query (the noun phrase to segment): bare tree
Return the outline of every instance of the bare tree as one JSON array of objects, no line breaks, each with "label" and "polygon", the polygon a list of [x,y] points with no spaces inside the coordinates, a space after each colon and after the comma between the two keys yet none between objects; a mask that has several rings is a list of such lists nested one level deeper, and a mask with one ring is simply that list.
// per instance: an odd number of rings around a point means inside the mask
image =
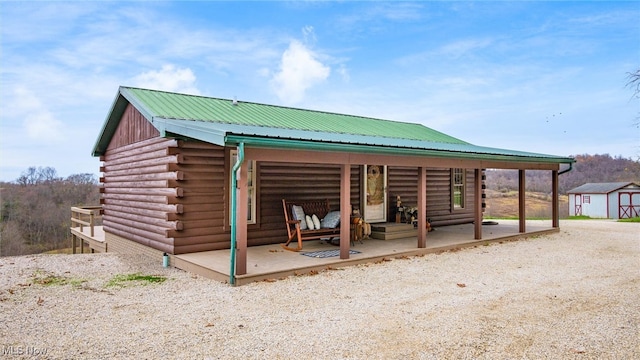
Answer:
[{"label": "bare tree", "polygon": [[69,212],[71,206],[92,205],[99,203],[99,185],[92,174],[78,174],[72,175],[65,179],[58,176],[55,169],[48,167],[42,168],[30,167],[13,183],[0,183],[2,189],[0,201],[0,256],[28,254],[68,247],[70,220]]},{"label": "bare tree", "polygon": [[634,97],[640,98],[640,69],[638,69],[634,72],[629,72],[628,75],[628,81],[626,85],[634,91]]},{"label": "bare tree", "polygon": [[[627,77],[628,81],[626,86],[632,89],[634,93],[633,97],[640,99],[640,69],[638,69],[634,72],[629,72]],[[640,111],[635,119],[634,125],[640,128]]]}]

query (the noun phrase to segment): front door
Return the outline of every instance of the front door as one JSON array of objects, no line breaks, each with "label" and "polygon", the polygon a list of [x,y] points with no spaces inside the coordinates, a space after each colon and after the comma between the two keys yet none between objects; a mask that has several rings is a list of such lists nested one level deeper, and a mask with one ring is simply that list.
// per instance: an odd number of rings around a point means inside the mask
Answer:
[{"label": "front door", "polygon": [[363,165],[363,197],[362,201],[363,207],[363,216],[365,221],[371,223],[387,221],[387,169],[386,165]]}]

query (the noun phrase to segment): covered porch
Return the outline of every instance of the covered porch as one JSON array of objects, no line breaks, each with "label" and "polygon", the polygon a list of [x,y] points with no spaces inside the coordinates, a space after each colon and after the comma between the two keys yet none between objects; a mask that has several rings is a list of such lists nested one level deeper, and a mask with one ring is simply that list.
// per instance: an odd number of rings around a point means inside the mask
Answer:
[{"label": "covered porch", "polygon": [[[370,150],[366,152],[345,152],[343,148],[319,149],[308,150],[309,144],[297,143],[291,146],[295,151],[269,147],[254,138],[228,136],[228,140],[238,143],[238,158],[232,173],[236,199],[232,202],[231,213],[235,215],[232,221],[231,250],[217,251],[176,256],[176,266],[194,272],[210,273],[207,269],[218,269],[206,276],[236,284],[285,276],[301,272],[317,271],[335,264],[342,266],[375,261],[392,256],[406,256],[423,254],[494,241],[504,241],[528,235],[539,235],[539,231],[547,232],[559,230],[558,189],[559,164],[555,159],[541,158],[532,160],[521,154],[513,154],[514,159],[507,159],[503,156],[479,154],[465,154],[466,158],[439,157],[428,151],[421,152],[416,150],[390,152],[387,148]],[[416,173],[413,192],[416,196],[417,214],[428,214],[427,193],[427,167],[458,168],[472,171],[472,183],[465,187],[472,189],[472,199],[468,204],[472,210],[473,223],[454,227],[440,227],[452,231],[447,237],[447,231],[432,232],[427,235],[427,217],[418,215],[416,235],[395,240],[386,244],[371,239],[372,248],[368,252],[352,253],[353,248],[350,243],[350,229],[341,225],[338,246],[339,259],[323,259],[311,264],[298,254],[287,255],[287,268],[281,267],[282,257],[274,261],[259,261],[261,255],[273,260],[273,254],[280,254],[277,248],[248,246],[248,236],[247,208],[249,175],[247,163],[251,161],[263,161],[308,164],[311,158],[314,163],[338,165],[340,169],[339,198],[340,224],[350,224],[352,196],[351,165],[376,164],[414,168]],[[519,170],[518,220],[506,226],[487,225],[488,229],[483,229],[482,198],[482,172],[488,168],[499,168]],[[527,228],[531,225],[526,221],[525,186],[525,170],[548,170],[551,176],[552,218],[544,228]],[[208,262],[214,254],[224,254],[216,261]],[[309,241],[304,251],[316,250]],[[354,195],[363,198],[362,189]],[[223,257],[231,258],[231,263],[222,261]],[[222,268],[220,264],[227,264],[231,270]],[[223,274],[222,279],[214,273]]]},{"label": "covered porch", "polygon": [[[366,263],[372,263],[394,259],[440,252],[467,247],[481,246],[496,242],[500,243],[535,236],[558,232],[560,228],[554,227],[553,220],[526,220],[526,232],[521,232],[521,222],[517,220],[496,220],[497,224],[489,225],[482,225],[482,240],[475,239],[475,224],[469,224],[442,226],[428,233],[426,247],[420,248],[416,247],[417,237],[410,237],[390,240],[366,239],[351,246],[350,249],[359,252],[350,254],[347,259],[342,259],[339,255],[321,258],[302,255],[306,253],[328,250],[336,250],[339,254],[340,248],[323,240],[307,241],[302,252],[285,251],[277,244],[247,247],[246,252],[246,273],[235,275],[235,286],[258,281],[271,281],[294,275],[312,274],[329,269],[334,269]],[[177,268],[219,281],[228,282],[230,278],[230,249],[173,255],[173,265]]]}]

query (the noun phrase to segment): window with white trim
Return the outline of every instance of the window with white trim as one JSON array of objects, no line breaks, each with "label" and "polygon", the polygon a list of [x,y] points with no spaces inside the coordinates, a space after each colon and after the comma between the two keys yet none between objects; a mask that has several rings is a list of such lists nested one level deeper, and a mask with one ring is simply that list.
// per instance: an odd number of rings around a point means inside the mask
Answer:
[{"label": "window with white trim", "polygon": [[459,168],[453,168],[452,171],[451,181],[452,187],[451,191],[452,195],[452,205],[453,209],[461,209],[465,207],[465,173],[465,169]]},{"label": "window with white trim", "polygon": [[[249,161],[242,165],[244,166],[248,166],[247,173],[248,177],[247,182],[247,190],[248,194],[247,209],[247,224],[256,224],[256,194],[255,190],[256,178],[256,161]],[[230,153],[230,169],[231,171],[237,160],[237,150],[232,150]],[[230,186],[229,201],[229,209],[231,209],[231,202],[232,194],[231,192],[237,190],[232,186]],[[232,175],[230,170],[230,177],[229,183],[232,184]],[[231,210],[229,215],[231,220]]]}]

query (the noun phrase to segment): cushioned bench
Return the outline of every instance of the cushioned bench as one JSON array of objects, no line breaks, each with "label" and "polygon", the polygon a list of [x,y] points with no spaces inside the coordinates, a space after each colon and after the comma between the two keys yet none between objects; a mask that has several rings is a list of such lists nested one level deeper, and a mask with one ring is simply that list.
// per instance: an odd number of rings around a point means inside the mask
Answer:
[{"label": "cushioned bench", "polygon": [[[328,199],[322,200],[316,200],[294,201],[282,199],[284,215],[286,224],[288,238],[286,243],[280,245],[285,249],[292,251],[299,251],[303,249],[302,241],[307,240],[327,238],[332,239],[340,236],[340,227],[339,225],[340,215],[338,211],[331,211]],[[294,249],[288,246],[293,240],[297,240],[298,246]],[[314,225],[313,214],[317,218]],[[310,229],[311,224],[314,228]],[[320,224],[319,228],[315,227]]]}]

